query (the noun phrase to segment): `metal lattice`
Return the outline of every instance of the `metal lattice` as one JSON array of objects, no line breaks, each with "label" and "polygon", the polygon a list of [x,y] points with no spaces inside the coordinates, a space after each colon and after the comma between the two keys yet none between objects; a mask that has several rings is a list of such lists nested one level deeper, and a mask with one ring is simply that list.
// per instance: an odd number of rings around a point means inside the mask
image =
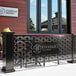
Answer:
[{"label": "metal lattice", "polygon": [[23,62],[19,64],[25,64],[25,65],[33,63],[36,63],[36,61],[40,63],[40,62],[44,62],[44,58],[45,58],[45,62],[55,60],[57,60],[57,54],[59,58],[60,59],[71,59],[72,45],[72,36],[70,35],[38,35],[40,36],[36,35],[15,35],[14,46],[14,60],[16,61],[15,63],[19,62],[17,61]]}]

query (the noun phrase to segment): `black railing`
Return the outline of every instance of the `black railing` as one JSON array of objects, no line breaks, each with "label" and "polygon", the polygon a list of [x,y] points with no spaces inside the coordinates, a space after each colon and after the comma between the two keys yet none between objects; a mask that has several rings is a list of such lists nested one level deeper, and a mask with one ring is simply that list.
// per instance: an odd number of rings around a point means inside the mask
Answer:
[{"label": "black railing", "polygon": [[[44,62],[45,65],[45,62],[55,60],[70,59],[72,58],[72,54],[71,56],[72,52],[72,35],[38,35],[40,36],[36,35],[15,35],[14,47],[15,47],[14,51],[14,55],[15,61],[17,61],[21,66],[22,68],[22,64],[21,64],[18,62],[20,58],[23,62],[26,62],[24,63],[23,63],[26,67],[27,65],[32,63],[36,63],[37,59],[39,63],[42,62]],[[58,62],[59,64],[59,61]]]},{"label": "black railing", "polygon": [[[64,34],[66,35],[13,35],[14,39],[14,43],[13,46],[14,44],[14,49],[12,51],[13,51],[13,55],[11,56],[14,56],[13,59],[15,61],[11,62],[15,64],[14,65],[13,67],[17,65],[17,66],[24,67],[24,66],[27,67],[32,64],[34,65],[38,65],[38,63],[41,67],[42,63],[41,65],[42,62],[45,67],[45,63],[51,61],[55,61],[56,59],[59,65],[59,60],[64,60],[68,61],[68,59],[73,60],[74,56],[73,53],[74,55],[73,51],[74,53],[73,48],[73,35],[69,34]],[[6,48],[6,47],[3,49],[7,49],[10,47]],[[10,46],[9,43],[8,46]],[[11,51],[11,50],[9,51],[10,53]],[[6,43],[5,40],[4,42]],[[4,33],[3,35],[5,35]],[[8,38],[9,40],[9,37]]]}]

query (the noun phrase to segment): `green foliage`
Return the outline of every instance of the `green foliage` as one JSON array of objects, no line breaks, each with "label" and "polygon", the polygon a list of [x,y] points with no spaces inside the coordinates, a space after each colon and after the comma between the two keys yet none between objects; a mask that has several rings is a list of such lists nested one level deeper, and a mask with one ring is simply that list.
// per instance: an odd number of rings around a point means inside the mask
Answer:
[{"label": "green foliage", "polygon": [[31,18],[30,17],[29,22],[30,28],[28,28],[32,31],[36,30],[35,29],[34,23],[33,22]]}]

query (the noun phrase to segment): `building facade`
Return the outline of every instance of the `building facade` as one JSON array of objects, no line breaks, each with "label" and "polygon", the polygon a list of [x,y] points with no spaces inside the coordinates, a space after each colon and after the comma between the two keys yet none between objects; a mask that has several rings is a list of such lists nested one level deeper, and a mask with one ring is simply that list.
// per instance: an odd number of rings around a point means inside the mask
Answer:
[{"label": "building facade", "polygon": [[[3,29],[7,27],[9,27],[11,31],[15,32],[15,34],[23,34],[21,35],[25,34],[29,34],[32,33],[28,31],[29,27],[27,26],[29,25],[28,22],[29,22],[28,19],[29,11],[31,14],[30,9],[32,8],[29,8],[29,1],[33,2],[32,1],[34,0],[14,0],[16,1],[10,0],[0,0],[0,7],[5,7],[10,8],[8,7],[13,8],[17,8],[18,10],[18,17],[13,17],[9,16],[11,17],[5,16],[1,16],[0,14],[0,36],[2,31],[3,33]],[[66,29],[68,30],[67,34],[76,34],[76,0],[66,0],[67,4],[67,10],[66,8],[67,12],[66,11],[67,15],[67,23],[69,27]],[[36,0],[38,1],[37,4],[38,7],[37,8],[37,14],[39,17],[37,18],[37,22],[36,22],[38,26],[37,27],[39,28],[38,31],[40,31],[40,28],[41,27],[40,24],[40,14],[41,16],[40,11],[42,11],[38,8],[41,6],[39,3],[40,3],[40,0]],[[30,20],[32,27],[31,26],[32,30],[34,27],[32,26],[34,26],[31,20]],[[61,8],[60,6],[59,8],[60,5],[57,6],[59,7],[58,10],[60,13],[62,11],[59,11]],[[48,2],[48,9],[51,9],[49,8],[50,4]],[[42,34],[39,32],[40,33],[36,33],[32,32],[35,34]],[[49,14],[48,17],[51,17],[50,13],[47,14]],[[50,18],[48,18],[49,20],[49,25],[50,23]],[[65,24],[66,24],[64,20],[63,19],[64,23]],[[47,11],[50,12],[51,12],[51,10]],[[1,14],[1,10],[0,8],[0,12]],[[57,34],[61,34],[63,33],[59,33]],[[45,31],[44,34],[46,34]],[[49,34],[53,34],[51,33],[49,33]],[[47,0],[50,1],[52,0]],[[59,17],[61,16],[60,14]],[[58,18],[61,19],[63,18]],[[66,28],[65,26],[64,28]],[[48,35],[48,31],[47,33]]]},{"label": "building facade", "polygon": [[[0,0],[0,6],[5,7],[19,8],[18,9],[18,17],[14,18],[16,17],[10,17],[0,16],[0,32],[2,32],[5,27],[9,27],[11,30],[15,32],[15,34],[26,34],[27,32],[27,28],[28,30],[27,25],[27,14],[28,6],[27,8],[28,0],[14,0],[16,1],[11,0],[7,1],[9,0]],[[69,20],[70,29],[69,27],[70,33],[71,33],[75,34],[76,32],[75,28],[76,30],[76,23],[75,18],[76,20],[76,13],[75,15],[76,10],[75,12],[76,6],[76,0],[69,0],[67,1],[68,5],[69,8],[66,8],[69,9],[70,7],[70,10],[68,10],[70,13],[71,14],[67,16],[71,16],[69,17],[70,21]]]}]

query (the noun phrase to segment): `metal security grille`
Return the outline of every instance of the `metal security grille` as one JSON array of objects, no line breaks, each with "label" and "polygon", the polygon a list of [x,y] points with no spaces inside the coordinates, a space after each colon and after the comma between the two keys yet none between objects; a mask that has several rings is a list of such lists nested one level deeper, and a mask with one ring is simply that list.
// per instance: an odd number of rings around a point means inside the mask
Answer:
[{"label": "metal security grille", "polygon": [[59,60],[68,59],[72,59],[72,35],[68,34],[66,35],[15,35],[14,38],[15,38],[14,41],[14,59],[15,65],[20,65],[21,67],[24,66],[29,66],[27,65],[32,64],[36,65],[38,64],[42,65],[39,63],[43,63],[44,66],[46,61],[47,62],[57,60],[59,64]]}]

